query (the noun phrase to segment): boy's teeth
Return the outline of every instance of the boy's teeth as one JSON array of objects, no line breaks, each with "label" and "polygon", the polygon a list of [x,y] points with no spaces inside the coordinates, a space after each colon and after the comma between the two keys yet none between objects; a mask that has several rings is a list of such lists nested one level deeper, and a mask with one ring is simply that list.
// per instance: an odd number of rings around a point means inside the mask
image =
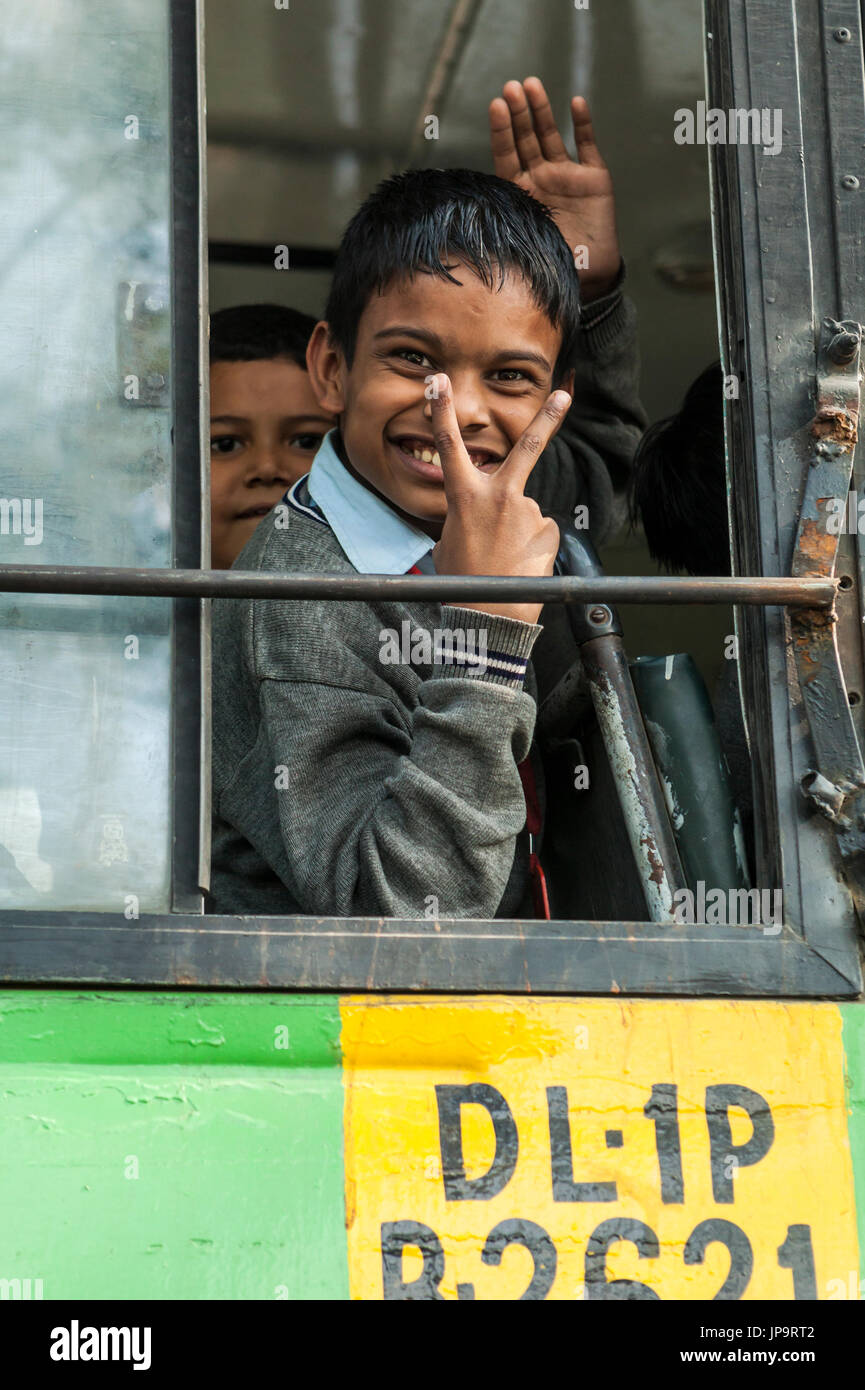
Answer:
[{"label": "boy's teeth", "polygon": [[412,446],[409,451],[418,461],[422,461],[433,464],[438,467],[442,467],[439,453],[420,446]]},{"label": "boy's teeth", "polygon": [[[417,460],[431,463],[437,467],[441,468],[441,459],[438,451],[433,451],[417,446],[413,446],[409,451]],[[480,468],[485,461],[485,458],[475,458],[470,455],[472,463],[475,467]]]}]

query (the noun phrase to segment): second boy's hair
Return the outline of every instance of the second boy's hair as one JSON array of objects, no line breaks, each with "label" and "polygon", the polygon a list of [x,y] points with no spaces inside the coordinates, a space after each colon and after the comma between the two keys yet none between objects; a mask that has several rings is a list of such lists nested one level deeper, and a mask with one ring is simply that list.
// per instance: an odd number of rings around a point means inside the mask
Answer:
[{"label": "second boy's hair", "polygon": [[229,307],[215,312],[210,318],[210,362],[244,362],[286,358],[306,370],[306,348],[317,320],[311,316],[295,309],[275,304],[266,303]]},{"label": "second boy's hair", "polygon": [[724,377],[720,362],[706,369],[689,387],[679,414],[655,423],[642,438],[634,458],[631,488],[631,522],[642,522],[651,557],[670,570],[684,570],[695,575],[725,575],[731,572],[724,449],[723,396]]},{"label": "second boy's hair", "polygon": [[352,366],[360,317],[370,297],[399,277],[427,273],[458,283],[453,271],[455,257],[465,261],[491,290],[500,286],[508,269],[522,275],[539,307],[562,333],[563,339],[553,375],[556,386],[574,363],[580,314],[579,283],[572,253],[546,207],[515,184],[491,174],[464,169],[407,170],[382,182],[349,222],[340,246],[325,314],[332,338]]}]

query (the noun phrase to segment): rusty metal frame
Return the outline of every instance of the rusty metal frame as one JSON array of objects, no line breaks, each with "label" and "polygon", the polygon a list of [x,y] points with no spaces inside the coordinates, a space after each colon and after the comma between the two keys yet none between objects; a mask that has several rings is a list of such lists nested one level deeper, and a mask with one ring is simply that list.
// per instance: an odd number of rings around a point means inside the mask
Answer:
[{"label": "rusty metal frame", "polygon": [[[781,110],[784,147],[775,157],[753,147],[716,147],[712,152],[716,223],[727,233],[716,245],[724,372],[742,382],[742,400],[728,404],[726,421],[734,572],[831,576],[833,569],[804,559],[818,496],[826,496],[812,463],[829,464],[829,453],[815,454],[815,419],[820,412],[818,376],[830,348],[844,353],[842,322],[862,322],[862,251],[857,241],[863,133],[862,20],[857,0],[706,0],[711,87],[717,107]],[[803,938],[818,949],[838,945],[854,978],[859,970],[859,925],[832,826],[810,797],[820,790],[820,751],[828,743],[830,720],[820,722],[820,682],[845,727],[844,766],[854,787],[859,770],[849,727],[852,699],[861,701],[851,712],[861,740],[862,643],[860,614],[862,586],[849,574],[851,543],[840,542],[839,596],[832,616],[739,608],[740,672],[757,785],[754,803],[765,811],[758,823],[757,880],[783,889],[786,919],[798,921]],[[819,632],[819,659],[805,669],[795,661]],[[824,357],[817,364],[821,331],[827,334]],[[821,676],[809,691],[799,676]],[[823,327],[828,318],[840,322],[838,331]],[[818,435],[831,423],[823,418],[816,425]]]},{"label": "rusty metal frame", "polygon": [[[861,915],[865,901],[865,768],[839,652],[835,611],[798,609],[791,614],[791,631],[797,668],[815,754],[815,764],[801,781],[802,792],[835,827],[847,881]],[[850,509],[848,502],[859,423],[861,367],[861,327],[857,322],[825,319],[818,354],[817,411],[810,427],[812,440],[808,474],[797,533],[792,568],[795,576],[814,578],[833,576],[838,559],[842,527],[846,528]]]}]

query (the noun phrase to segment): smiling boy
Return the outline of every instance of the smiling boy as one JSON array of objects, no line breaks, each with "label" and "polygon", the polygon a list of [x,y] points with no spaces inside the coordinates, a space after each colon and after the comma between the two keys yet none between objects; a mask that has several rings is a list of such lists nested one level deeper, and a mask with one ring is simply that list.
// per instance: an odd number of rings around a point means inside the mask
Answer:
[{"label": "smiling boy", "polygon": [[[530,760],[538,691],[530,659],[541,630],[537,603],[409,604],[382,599],[370,603],[225,601],[214,604],[214,845],[211,907],[225,912],[481,918],[546,914],[535,844],[540,809]],[[575,366],[585,348],[573,254],[546,207],[513,181],[465,170],[407,172],[385,182],[354,216],[340,249],[325,321],[312,334],[307,361],[318,404],[340,422],[316,455],[310,476],[297,482],[242,552],[241,567],[285,572],[549,575],[559,546],[559,529],[548,513],[571,513],[598,456],[587,446],[579,461],[543,452],[567,415]],[[594,317],[600,340],[582,382],[590,416],[621,457],[633,441],[631,402],[600,409],[599,360],[614,340],[603,332],[604,319],[623,331],[616,285]],[[474,641],[397,661],[382,659],[382,634],[401,631],[460,631]]]},{"label": "smiling boy", "polygon": [[229,307],[210,316],[211,489],[211,563],[214,568],[229,568],[266,514],[278,503],[287,486],[306,474],[323,437],[336,422],[321,410],[313,391],[306,368],[306,350],[316,320],[296,310],[272,303]]}]

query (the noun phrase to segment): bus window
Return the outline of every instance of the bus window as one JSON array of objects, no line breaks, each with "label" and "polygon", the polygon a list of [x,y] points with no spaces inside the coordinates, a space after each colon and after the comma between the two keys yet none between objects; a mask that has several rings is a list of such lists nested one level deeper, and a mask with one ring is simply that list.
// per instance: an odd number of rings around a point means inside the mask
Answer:
[{"label": "bus window", "polygon": [[[142,7],[133,0],[59,8],[49,0],[11,0],[4,13],[7,58],[1,103],[4,132],[2,248],[2,458],[0,462],[0,560],[7,565],[163,567],[172,565],[176,541],[173,450],[174,398],[170,101],[169,96],[170,10],[168,0]],[[174,629],[170,600],[73,594],[0,595],[0,907],[94,911],[133,916],[168,910],[172,902],[172,684]]]},{"label": "bus window", "polygon": [[[208,151],[211,312],[239,304],[276,303],[322,316],[330,282],[326,270],[349,219],[382,177],[408,166],[491,168],[487,107],[506,79],[534,72],[543,78],[568,149],[574,150],[568,105],[576,92],[588,94],[599,146],[613,174],[621,242],[627,266],[625,293],[637,305],[642,363],[640,394],[651,420],[673,413],[697,371],[718,356],[706,147],[675,142],[673,111],[704,96],[701,0],[682,0],[672,13],[643,2],[627,6],[627,21],[608,7],[564,9],[540,27],[538,5],[506,5],[493,15],[488,5],[448,6],[432,19],[422,5],[359,5],[356,24],[341,10],[326,19],[312,6],[249,16],[222,0],[207,4]],[[547,836],[548,856],[556,858],[554,916],[600,918],[641,916],[647,908],[638,880],[626,873],[629,851],[601,740],[556,717],[556,750],[546,759],[547,785],[559,808],[557,845]],[[725,641],[734,628],[730,609],[630,609],[624,623],[630,657],[691,653],[710,693],[725,671]],[[625,474],[638,434],[627,435],[628,457],[607,459],[616,498],[598,504],[588,526],[608,574],[658,573],[640,535],[625,524]],[[547,609],[545,634],[534,655],[541,682],[538,704],[566,664],[554,647],[574,656],[561,609]],[[624,400],[616,404],[626,417],[631,386],[617,361]],[[589,787],[574,788],[585,755]],[[577,252],[584,284],[591,287],[585,256]],[[720,416],[716,465],[723,476]],[[733,856],[733,832],[719,813]],[[583,874],[570,871],[579,861],[591,866]]]}]

